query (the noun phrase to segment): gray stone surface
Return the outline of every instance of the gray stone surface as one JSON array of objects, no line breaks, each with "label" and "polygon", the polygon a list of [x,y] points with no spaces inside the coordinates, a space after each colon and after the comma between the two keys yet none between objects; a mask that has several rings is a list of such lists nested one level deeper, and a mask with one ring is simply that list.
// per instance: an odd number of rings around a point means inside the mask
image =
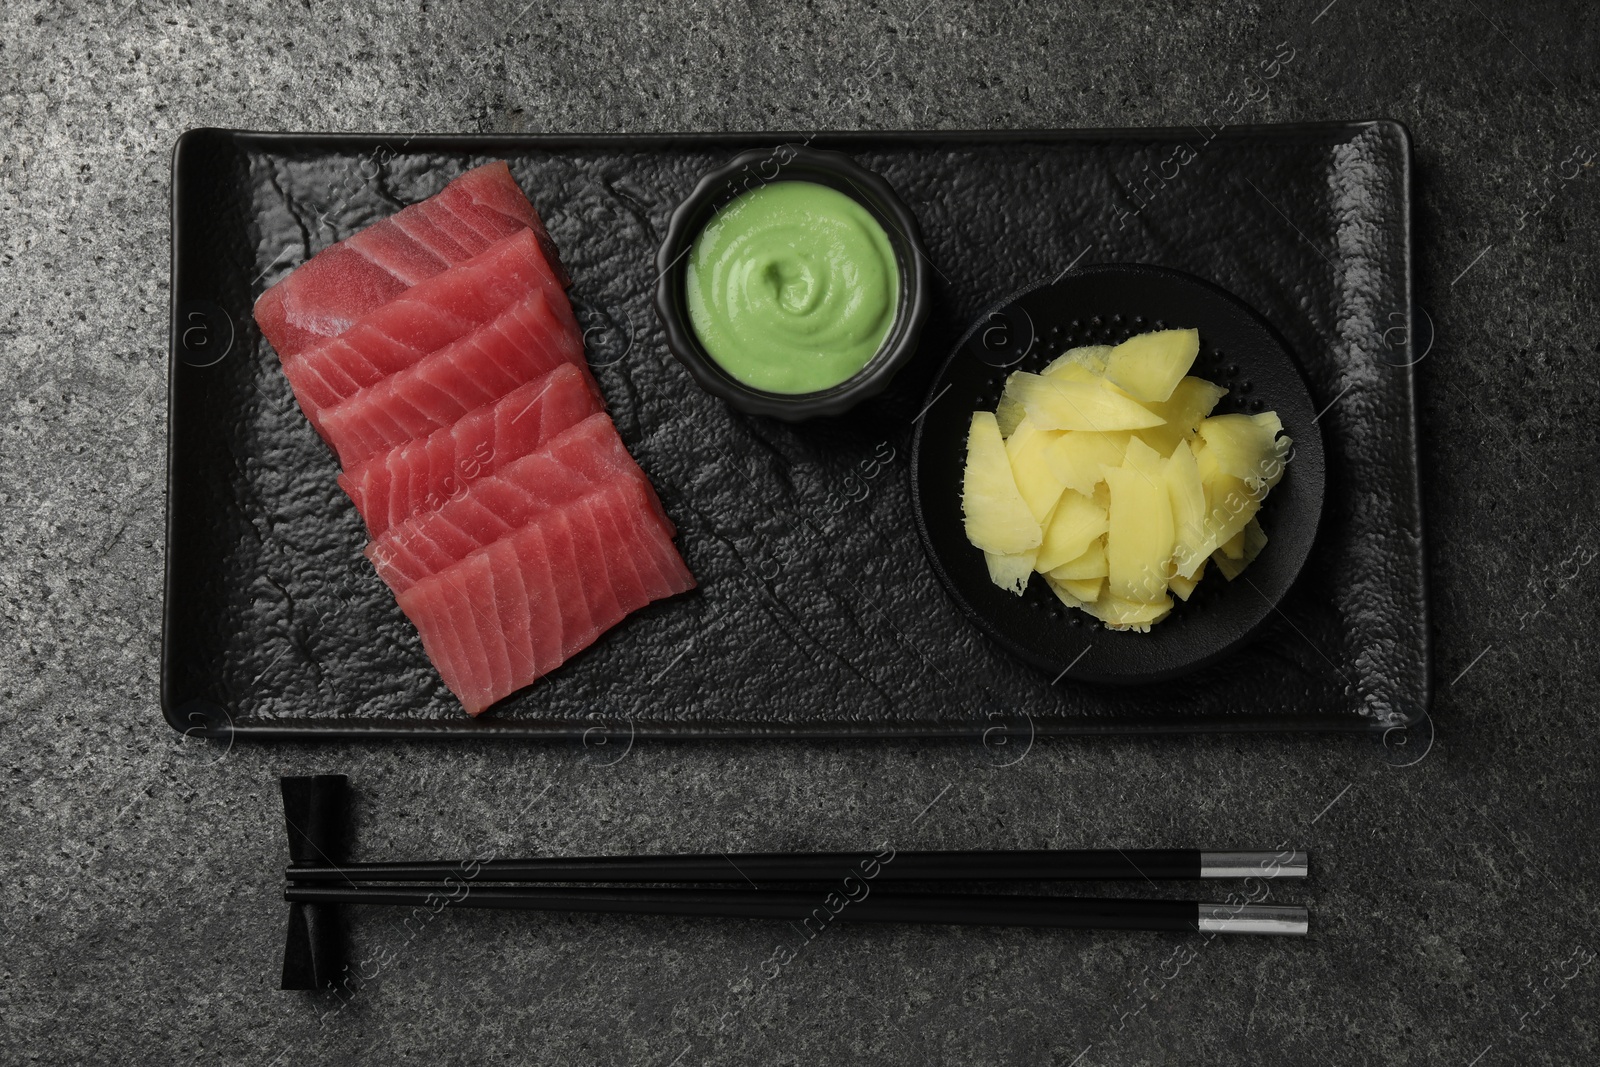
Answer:
[{"label": "gray stone surface", "polygon": [[[1557,1064],[1591,1062],[1597,1041],[1595,721],[1596,461],[1600,167],[1565,162],[1597,149],[1597,11],[1583,3],[1083,4],[706,4],[339,3],[69,4],[10,0],[0,18],[0,589],[0,841],[0,1062],[185,1063],[1285,1063]],[[1419,159],[1419,293],[1438,335],[1419,371],[1438,665],[1433,737],[1400,751],[1339,737],[1097,740],[1042,744],[1006,769],[965,744],[651,745],[608,767],[577,748],[510,745],[208,747],[180,742],[160,720],[156,677],[162,563],[168,152],[184,128],[611,131],[684,129],[1116,126],[1187,123],[1214,108],[1285,41],[1298,51],[1252,119],[1397,117],[1414,131]],[[275,990],[283,916],[274,869],[283,861],[276,774],[346,770],[360,792],[360,848],[369,854],[851,847],[888,838],[901,847],[1292,842],[1317,853],[1315,881],[1274,895],[1313,904],[1316,930],[1307,942],[1213,941],[1186,960],[1184,939],[985,930],[833,928],[769,980],[762,965],[793,932],[760,924],[445,914],[413,936],[378,912],[362,918],[356,943],[390,959],[347,1005]]]}]

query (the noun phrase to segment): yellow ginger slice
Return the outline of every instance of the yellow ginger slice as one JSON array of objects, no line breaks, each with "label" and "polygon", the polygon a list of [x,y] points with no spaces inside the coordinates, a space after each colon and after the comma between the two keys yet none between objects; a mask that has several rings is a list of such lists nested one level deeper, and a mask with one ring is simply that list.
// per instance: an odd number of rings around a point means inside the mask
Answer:
[{"label": "yellow ginger slice", "polygon": [[1163,425],[1163,419],[1102,380],[1077,381],[1018,372],[1012,376],[1007,388],[1024,408],[1030,421],[1040,429],[1107,431],[1136,429]]},{"label": "yellow ginger slice", "polygon": [[1044,535],[1044,540],[1034,565],[1037,570],[1049,572],[1083,555],[1108,529],[1107,511],[1090,497],[1069,489],[1064,491]]},{"label": "yellow ginger slice", "polygon": [[1039,430],[1025,417],[1004,443],[1017,488],[1041,528],[1046,525],[1065,487],[1045,458],[1046,451],[1061,434],[1057,431]]},{"label": "yellow ginger slice", "polygon": [[1071,581],[1106,577],[1109,572],[1107,558],[1102,538],[1091,543],[1082,555],[1050,571],[1050,576],[1059,580]]},{"label": "yellow ginger slice", "polygon": [[1024,593],[1028,580],[1034,572],[1039,549],[1035,548],[1021,553],[1006,555],[985,552],[984,556],[991,581],[1000,588],[1019,596]]},{"label": "yellow ginger slice", "polygon": [[1010,461],[994,415],[988,412],[973,412],[970,426],[962,498],[966,534],[969,542],[984,552],[1000,555],[1012,555],[1036,548],[1042,543],[1042,530],[1015,482]]},{"label": "yellow ginger slice", "polygon": [[1174,535],[1174,566],[1178,576],[1185,576],[1203,563],[1208,554],[1203,550],[1207,542],[1207,504],[1204,484],[1193,452],[1188,441],[1180,441],[1164,465],[1163,473],[1172,512]]},{"label": "yellow ginger slice", "polygon": [[1167,595],[1149,603],[1128,601],[1109,594],[1109,586],[1094,602],[1086,604],[1083,609],[1113,630],[1134,630],[1147,633],[1151,627],[1166,617],[1175,604]]},{"label": "yellow ginger slice", "polygon": [[1212,555],[1219,570],[1229,581],[1236,579],[1258,556],[1267,543],[1267,537],[1257,518],[1252,517],[1237,537],[1238,545],[1238,556],[1220,551]]},{"label": "yellow ginger slice", "polygon": [[1131,440],[1126,461],[1121,468],[1107,468],[1105,472],[1110,496],[1107,548],[1109,574],[1108,594],[1118,599],[1144,604],[1166,601],[1167,580],[1175,543],[1172,510],[1161,457],[1140,442]]},{"label": "yellow ginger slice", "polygon": [[1105,377],[1140,402],[1166,402],[1178,384],[1187,374],[1198,353],[1198,331],[1194,329],[1150,331],[1131,338],[1114,348],[1107,357]]}]

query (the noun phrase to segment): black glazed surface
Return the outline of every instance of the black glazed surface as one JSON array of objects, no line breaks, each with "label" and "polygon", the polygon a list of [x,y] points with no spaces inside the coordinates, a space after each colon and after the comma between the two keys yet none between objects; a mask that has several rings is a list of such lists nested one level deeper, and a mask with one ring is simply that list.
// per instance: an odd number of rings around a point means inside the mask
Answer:
[{"label": "black glazed surface", "polygon": [[[175,351],[171,383],[168,579],[163,659],[164,704],[175,727],[228,722],[241,732],[576,735],[597,724],[646,736],[976,734],[1004,721],[1042,732],[1374,727],[1417,716],[1427,703],[1429,669],[1411,375],[1383,329],[1410,316],[1409,144],[1401,128],[1379,122],[1230,130],[1203,144],[1184,174],[1164,190],[1163,227],[1102,212],[1115,169],[1168,158],[1187,132],[827,135],[810,143],[845,151],[885,177],[921,220],[937,293],[921,353],[886,392],[841,418],[794,426],[728,411],[667,354],[650,308],[655,249],[669,213],[706,169],[740,149],[791,140],[784,135],[560,138],[307,136],[191,132],[175,160],[173,301],[177,347],[195,311],[223,318],[235,337],[225,357]],[[1328,516],[1317,565],[1246,649],[1178,685],[1123,691],[1055,684],[993,644],[954,609],[926,562],[913,522],[905,459],[931,374],[979,309],[1078,260],[1152,262],[1210,278],[1258,309],[1301,357],[1314,402],[1337,403],[1321,421],[1328,450]],[[439,683],[393,599],[360,557],[360,520],[334,483],[335,465],[300,413],[248,314],[255,295],[323,245],[436,190],[470,164],[505,157],[561,246],[596,372],[623,437],[660,491],[701,589],[635,615],[549,679],[471,723]]]},{"label": "black glazed surface", "polygon": [[[1242,646],[1279,606],[1311,552],[1321,514],[1325,478],[1323,449],[1314,406],[1293,357],[1258,316],[1235,299],[1200,280],[1164,269],[1130,265],[1090,266],[1038,286],[981,315],[935,379],[913,444],[912,475],[918,525],[934,565],[959,605],[1004,647],[1056,677],[1096,683],[1136,684],[1175,679]],[[1116,344],[1141,331],[1198,326],[1201,348],[1191,373],[1228,388],[1214,413],[1276,411],[1295,444],[1282,482],[1269,493],[1259,516],[1269,545],[1241,578],[1229,583],[1212,566],[1188,601],[1177,601],[1171,615],[1146,633],[1112,632],[1080,611],[1063,606],[1039,578],[1032,579],[1021,598],[994,586],[980,552],[966,541],[960,494],[970,413],[994,410],[1007,375],[1016,370],[1036,372],[1065,349],[1090,344]]]}]

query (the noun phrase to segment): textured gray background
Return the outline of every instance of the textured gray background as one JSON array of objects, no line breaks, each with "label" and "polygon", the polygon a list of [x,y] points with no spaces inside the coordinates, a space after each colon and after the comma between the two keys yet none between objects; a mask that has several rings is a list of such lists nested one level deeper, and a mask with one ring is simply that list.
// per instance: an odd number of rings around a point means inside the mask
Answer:
[{"label": "textured gray background", "polygon": [[[1600,165],[1576,168],[1573,152],[1596,152],[1598,18],[1592,4],[1368,2],[1085,4],[704,4],[330,3],[58,4],[11,0],[0,18],[0,513],[0,841],[0,1061],[13,1062],[890,1063],[1586,1063],[1597,1045],[1593,713],[1596,550],[1597,249]],[[1419,295],[1438,337],[1419,369],[1437,656],[1434,733],[1385,747],[1352,738],[1116,740],[1040,744],[1009,768],[967,744],[640,746],[613,767],[581,748],[508,745],[211,748],[181,743],[159,719],[156,678],[163,508],[168,152],[188,126],[457,131],[1092,126],[1186,123],[1209,113],[1286,40],[1297,52],[1251,120],[1395,117],[1414,131],[1419,158]],[[1274,895],[1313,904],[1317,921],[1309,941],[1216,940],[1179,967],[1180,938],[982,930],[833,928],[769,981],[761,967],[789,932],[761,924],[445,914],[413,937],[376,912],[361,922],[356,944],[389,960],[347,1005],[275,990],[283,911],[273,870],[283,861],[276,774],[337,769],[355,778],[367,854],[853,847],[890,838],[899,848],[1288,842],[1317,852],[1316,880]]]}]

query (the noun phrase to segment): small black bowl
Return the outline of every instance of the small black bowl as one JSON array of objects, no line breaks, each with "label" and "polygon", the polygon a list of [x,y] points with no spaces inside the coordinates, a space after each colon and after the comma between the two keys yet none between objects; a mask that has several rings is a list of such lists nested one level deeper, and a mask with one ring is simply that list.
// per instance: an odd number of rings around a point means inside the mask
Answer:
[{"label": "small black bowl", "polygon": [[[1093,265],[1019,293],[981,315],[934,380],[912,446],[912,485],[917,524],[934,569],[962,611],[1002,646],[1054,676],[1098,684],[1139,684],[1168,680],[1196,670],[1241,647],[1277,609],[1311,554],[1321,518],[1326,476],[1316,406],[1290,350],[1263,318],[1236,297],[1211,283],[1179,271],[1146,265]],[[1198,327],[1201,348],[1192,372],[1229,389],[1217,413],[1276,410],[1294,444],[1283,479],[1265,500],[1258,519],[1270,540],[1258,559],[1233,583],[1210,569],[1192,597],[1148,633],[1110,631],[1084,613],[1064,606],[1036,579],[1020,598],[991,583],[983,555],[966,540],[961,495],[969,420],[973,409],[994,410],[1007,376],[1015,369],[1036,371],[1066,349],[1087,344],[1116,344],[1139,332],[1170,327]]]},{"label": "small black bowl", "polygon": [[[674,212],[657,257],[658,278],[654,303],[670,349],[701,387],[742,411],[794,421],[841,414],[859,402],[882,392],[916,350],[931,301],[931,270],[916,218],[881,177],[862,167],[846,154],[788,145],[748,150],[706,174]],[[884,229],[895,252],[899,270],[899,302],[892,326],[875,356],[855,375],[830,389],[804,394],[778,394],[754,388],[731,376],[704,351],[689,321],[685,290],[686,260],[696,238],[713,217],[741,194],[767,184],[785,180],[811,181],[840,191],[865,207]]]}]

